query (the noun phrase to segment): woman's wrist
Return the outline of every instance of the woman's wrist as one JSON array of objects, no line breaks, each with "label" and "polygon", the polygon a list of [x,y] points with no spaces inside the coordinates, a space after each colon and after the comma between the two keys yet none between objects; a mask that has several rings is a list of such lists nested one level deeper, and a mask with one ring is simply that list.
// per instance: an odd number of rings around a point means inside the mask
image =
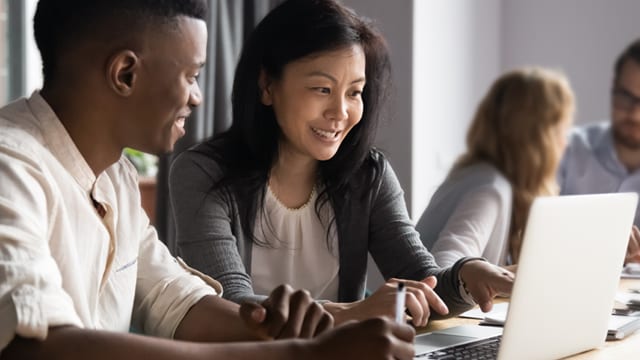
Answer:
[{"label": "woman's wrist", "polygon": [[334,323],[336,326],[350,320],[360,320],[354,311],[355,306],[360,302],[347,303],[326,302],[322,304],[325,310],[331,314],[334,319]]},{"label": "woman's wrist", "polygon": [[468,289],[468,282],[466,278],[464,273],[466,269],[464,265],[478,261],[487,262],[487,260],[483,258],[479,257],[469,257],[464,259],[458,263],[458,271],[457,275],[458,283],[458,291],[461,297],[465,303],[472,305],[476,304],[475,300],[472,295]]},{"label": "woman's wrist", "polygon": [[458,273],[458,291],[461,297],[467,304],[474,305],[476,304],[474,299],[473,298],[466,285],[466,284],[461,275],[459,271]]}]

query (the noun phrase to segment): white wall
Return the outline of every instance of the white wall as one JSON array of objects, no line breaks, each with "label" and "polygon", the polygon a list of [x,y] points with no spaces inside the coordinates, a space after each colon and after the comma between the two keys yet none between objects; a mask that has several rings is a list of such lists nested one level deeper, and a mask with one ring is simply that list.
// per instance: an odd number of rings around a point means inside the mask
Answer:
[{"label": "white wall", "polygon": [[413,131],[412,126],[412,84],[413,80],[412,71],[412,45],[413,33],[412,24],[413,0],[343,0],[344,4],[354,9],[360,14],[375,20],[376,25],[384,35],[390,48],[394,82],[390,113],[392,117],[382,124],[378,131],[376,146],[382,149],[389,158],[398,177],[407,192],[406,200],[410,209],[412,199],[410,195],[412,166],[412,148],[410,139]]},{"label": "white wall", "polygon": [[411,191],[412,201],[411,212],[413,219],[417,221],[437,186],[441,183],[456,157],[465,149],[465,133],[476,104],[490,83],[499,74],[500,54],[500,26],[501,0],[472,1],[468,0],[416,1],[414,5],[413,92],[413,120],[412,148],[413,154]]},{"label": "white wall", "polygon": [[576,93],[578,104],[578,112],[576,120],[580,123],[596,122],[609,116],[609,95],[615,58],[632,40],[640,36],[640,1],[636,0],[508,0],[503,2],[503,17],[504,29],[502,43],[502,65],[504,69],[527,64],[536,64],[561,68],[567,73]]}]

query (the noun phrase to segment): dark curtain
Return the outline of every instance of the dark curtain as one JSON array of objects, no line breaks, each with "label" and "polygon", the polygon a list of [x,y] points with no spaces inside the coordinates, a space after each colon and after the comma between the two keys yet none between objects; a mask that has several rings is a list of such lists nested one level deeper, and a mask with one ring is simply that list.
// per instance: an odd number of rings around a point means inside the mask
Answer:
[{"label": "dark curtain", "polygon": [[185,124],[186,134],[176,145],[173,153],[160,159],[157,178],[156,227],[160,237],[174,254],[176,253],[175,234],[175,227],[169,198],[168,183],[168,173],[172,160],[181,152],[202,140],[227,129],[231,123],[231,105],[230,96],[235,68],[244,40],[249,33],[268,11],[283,0],[210,0],[209,2],[207,63],[201,72],[199,80],[203,95],[203,103],[195,109],[191,117]]}]

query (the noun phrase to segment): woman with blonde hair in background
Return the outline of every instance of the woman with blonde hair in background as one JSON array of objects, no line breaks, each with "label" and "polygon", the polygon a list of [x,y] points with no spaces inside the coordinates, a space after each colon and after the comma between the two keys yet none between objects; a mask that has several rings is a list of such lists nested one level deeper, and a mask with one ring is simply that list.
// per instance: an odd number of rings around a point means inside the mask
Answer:
[{"label": "woman with blonde hair in background", "polygon": [[440,266],[448,266],[465,256],[480,256],[495,264],[506,265],[517,263],[523,235],[530,207],[536,196],[557,195],[556,171],[565,148],[567,133],[573,121],[574,109],[574,96],[567,78],[557,71],[535,67],[528,67],[509,71],[496,80],[479,105],[467,135],[467,150],[456,162],[445,180],[438,188],[416,226],[426,247],[431,251]]}]

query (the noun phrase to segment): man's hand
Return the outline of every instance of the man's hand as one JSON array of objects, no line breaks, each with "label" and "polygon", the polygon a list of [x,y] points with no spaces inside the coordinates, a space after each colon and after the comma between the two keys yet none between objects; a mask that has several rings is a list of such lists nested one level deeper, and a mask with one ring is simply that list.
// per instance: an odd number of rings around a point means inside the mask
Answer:
[{"label": "man's hand", "polygon": [[635,225],[633,225],[631,232],[625,259],[625,263],[640,263],[640,229]]},{"label": "man's hand", "polygon": [[316,336],[332,328],[333,324],[333,317],[320,305],[313,300],[307,291],[302,290],[294,291],[289,285],[282,285],[273,290],[267,299],[260,304],[254,303],[243,303],[240,307],[240,315],[249,329],[256,333],[258,337],[263,339],[308,338]]},{"label": "man's hand", "polygon": [[398,324],[389,318],[372,318],[360,322],[350,321],[313,340],[313,344],[308,349],[308,356],[304,356],[307,360],[328,359],[412,359],[414,355],[414,349],[413,340],[415,336],[414,328],[404,324]]},{"label": "man's hand", "polygon": [[507,270],[482,260],[472,260],[463,264],[459,271],[460,277],[464,283],[466,288],[484,313],[491,310],[493,304],[492,299],[497,295],[506,296],[511,294],[514,278],[514,274]]},{"label": "man's hand", "polygon": [[396,300],[397,284],[402,281],[405,285],[406,293],[405,305],[412,318],[412,322],[414,326],[421,327],[426,325],[430,316],[430,308],[434,308],[439,314],[446,315],[449,309],[433,289],[436,285],[436,277],[430,276],[422,281],[418,281],[395,279],[390,279],[370,296],[360,301],[345,304],[331,303],[325,304],[325,308],[333,313],[337,324],[352,320],[362,320],[378,316],[384,316],[395,319],[395,304]]}]

